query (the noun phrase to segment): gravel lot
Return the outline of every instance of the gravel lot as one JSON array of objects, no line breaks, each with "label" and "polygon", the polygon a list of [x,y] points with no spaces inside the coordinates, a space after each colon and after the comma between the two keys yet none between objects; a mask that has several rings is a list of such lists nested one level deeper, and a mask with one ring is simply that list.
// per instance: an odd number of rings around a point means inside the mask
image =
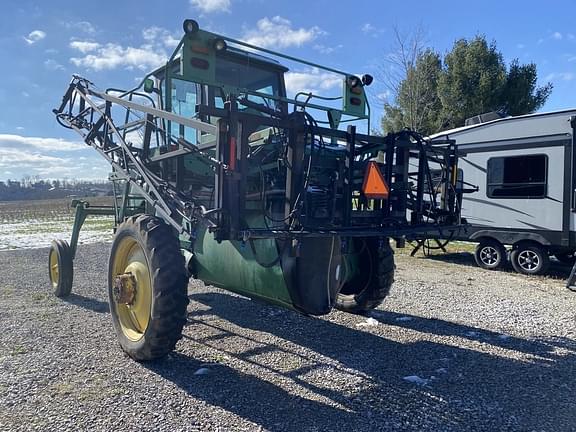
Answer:
[{"label": "gravel lot", "polygon": [[311,318],[254,302],[193,281],[190,285],[189,323],[176,352],[165,360],[141,365],[125,357],[117,346],[106,299],[107,244],[81,245],[75,265],[74,293],[66,302],[51,296],[47,274],[47,248],[0,252],[0,405],[0,431],[36,430],[59,431],[67,430],[270,431],[382,431],[390,430],[468,431],[576,431],[576,294],[565,290],[561,279],[527,277],[505,272],[488,272],[472,267],[470,256],[459,257],[460,263],[399,256],[396,283],[389,300],[368,318],[336,312],[321,318]]}]

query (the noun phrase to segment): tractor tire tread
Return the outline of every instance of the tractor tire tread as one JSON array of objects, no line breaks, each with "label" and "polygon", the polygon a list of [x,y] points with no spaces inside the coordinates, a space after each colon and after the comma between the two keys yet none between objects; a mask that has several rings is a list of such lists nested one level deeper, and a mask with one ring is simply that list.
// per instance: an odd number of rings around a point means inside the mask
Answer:
[{"label": "tractor tire tread", "polygon": [[182,337],[182,331],[187,319],[187,306],[189,302],[187,293],[188,279],[184,265],[184,260],[176,237],[169,226],[160,219],[149,215],[139,215],[128,218],[119,229],[131,229],[137,231],[144,244],[149,259],[153,304],[149,324],[143,336],[143,343],[132,344],[121,338],[121,346],[128,355],[138,361],[146,361],[163,357],[176,348],[176,344]]},{"label": "tractor tire tread", "polygon": [[51,248],[55,250],[58,256],[59,276],[59,280],[57,285],[54,289],[54,295],[59,298],[64,298],[70,295],[72,291],[73,279],[73,262],[71,249],[67,241],[59,239],[52,241]]},{"label": "tractor tire tread", "polygon": [[378,273],[375,279],[376,283],[372,283],[360,292],[354,295],[339,295],[336,304],[336,308],[342,311],[357,314],[365,313],[380,306],[388,295],[393,284],[395,267],[394,260],[394,252],[388,241],[385,241],[383,246],[378,253],[376,269]]}]

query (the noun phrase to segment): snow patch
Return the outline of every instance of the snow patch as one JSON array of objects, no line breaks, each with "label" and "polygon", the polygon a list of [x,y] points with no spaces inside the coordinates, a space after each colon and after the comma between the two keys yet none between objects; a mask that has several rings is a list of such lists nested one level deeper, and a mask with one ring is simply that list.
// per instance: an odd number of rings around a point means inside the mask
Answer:
[{"label": "snow patch", "polygon": [[371,327],[376,326],[380,323],[377,320],[371,317],[369,318],[367,318],[366,321],[362,322],[356,324],[357,327]]},{"label": "snow patch", "polygon": [[[6,250],[49,247],[53,239],[64,239],[68,241],[70,240],[73,221],[67,220],[43,221],[36,220],[32,220],[25,222],[5,223],[0,226],[0,251]],[[92,225],[89,222],[80,229],[79,244],[83,244],[112,241],[113,236],[112,230]],[[110,221],[108,217],[90,217],[90,222],[103,222]]]}]

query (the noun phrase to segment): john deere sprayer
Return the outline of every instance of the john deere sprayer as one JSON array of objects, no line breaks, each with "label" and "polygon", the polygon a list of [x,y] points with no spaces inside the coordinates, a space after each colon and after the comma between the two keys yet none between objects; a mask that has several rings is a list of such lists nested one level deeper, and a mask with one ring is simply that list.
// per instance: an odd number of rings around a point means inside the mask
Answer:
[{"label": "john deere sprayer", "polygon": [[[369,135],[369,106],[365,89],[373,79],[368,75],[358,76],[291,57],[200,29],[194,20],[184,21],[184,36],[165,65],[147,75],[138,87],[125,92],[117,89],[99,90],[85,78],[74,76],[59,108],[53,110],[60,125],[74,130],[110,163],[115,194],[113,207],[95,207],[84,201],[75,201],[76,217],[70,244],[60,239],[53,242],[49,258],[50,277],[56,296],[70,295],[73,283],[73,264],[80,228],[88,214],[107,214],[115,216],[115,236],[109,257],[108,278],[110,310],[121,347],[134,359],[147,360],[167,355],[179,340],[186,321],[188,278],[311,315],[327,314],[333,307],[356,314],[374,309],[384,300],[393,282],[394,264],[390,238],[399,241],[457,227],[459,219],[456,179],[457,157],[452,143],[430,145],[416,133],[408,130],[384,136]],[[307,92],[287,96],[285,81],[288,71],[277,59],[312,67],[342,78],[340,95],[327,97]]]}]

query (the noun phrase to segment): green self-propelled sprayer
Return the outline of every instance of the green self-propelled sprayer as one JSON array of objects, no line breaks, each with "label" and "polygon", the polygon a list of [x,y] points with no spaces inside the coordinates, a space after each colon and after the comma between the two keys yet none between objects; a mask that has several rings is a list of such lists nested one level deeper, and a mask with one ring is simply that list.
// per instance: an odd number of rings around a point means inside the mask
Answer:
[{"label": "green self-propelled sprayer", "polygon": [[[448,231],[459,225],[456,152],[452,143],[430,145],[416,133],[408,130],[384,136],[369,136],[369,106],[364,88],[373,80],[368,74],[360,77],[260,48],[200,29],[194,20],[184,21],[184,36],[165,65],[147,75],[137,88],[127,91],[112,89],[100,91],[87,79],[74,76],[55,114],[60,125],[74,130],[111,164],[115,205],[95,207],[84,201],[73,201],[76,217],[70,244],[60,239],[53,242],[49,258],[50,278],[57,297],[71,294],[78,233],[88,214],[109,214],[115,217],[115,235],[109,259],[108,276],[110,310],[121,346],[133,359],[147,360],[167,355],[179,340],[186,320],[188,279],[192,277],[215,286],[312,315],[327,314],[333,307],[357,314],[377,307],[389,292],[393,280],[394,262],[390,241]],[[271,57],[305,65],[342,78],[341,96],[327,98],[305,91],[288,98],[285,79],[289,70]]]}]

